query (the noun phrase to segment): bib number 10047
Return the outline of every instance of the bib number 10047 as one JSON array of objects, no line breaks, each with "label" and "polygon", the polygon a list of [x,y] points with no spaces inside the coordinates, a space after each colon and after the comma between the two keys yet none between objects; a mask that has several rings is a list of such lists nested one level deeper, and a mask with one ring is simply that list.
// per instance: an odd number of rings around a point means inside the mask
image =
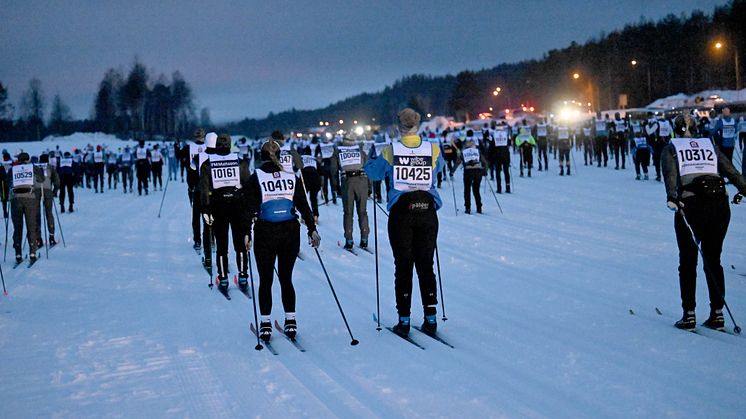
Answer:
[{"label": "bib number 10047", "polygon": [[678,150],[679,156],[683,161],[714,161],[714,153],[712,150],[702,149],[688,149],[684,150]]},{"label": "bib number 10047", "polygon": [[396,173],[395,174],[396,178],[401,180],[424,181],[431,181],[431,173],[430,168],[424,167],[408,167],[396,166],[395,169]]}]

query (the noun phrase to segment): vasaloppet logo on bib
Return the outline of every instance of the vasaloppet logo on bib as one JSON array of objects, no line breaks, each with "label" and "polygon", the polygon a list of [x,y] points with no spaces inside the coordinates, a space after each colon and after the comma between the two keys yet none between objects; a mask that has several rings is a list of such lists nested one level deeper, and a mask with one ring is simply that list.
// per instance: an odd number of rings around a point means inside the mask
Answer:
[{"label": "vasaloppet logo on bib", "polygon": [[273,177],[274,178],[280,178],[281,176],[280,172],[274,172],[272,173]]},{"label": "vasaloppet logo on bib", "polygon": [[698,148],[700,147],[698,143],[699,142],[694,141],[690,141],[690,143],[689,143],[692,148]]}]

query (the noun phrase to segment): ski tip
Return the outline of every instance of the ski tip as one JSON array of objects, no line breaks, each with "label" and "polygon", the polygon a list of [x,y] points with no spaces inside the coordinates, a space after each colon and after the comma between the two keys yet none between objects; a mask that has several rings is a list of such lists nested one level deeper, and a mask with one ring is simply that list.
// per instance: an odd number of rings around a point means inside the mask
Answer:
[{"label": "ski tip", "polygon": [[359,341],[355,339],[354,338],[351,342],[351,346],[355,346],[359,344]]},{"label": "ski tip", "polygon": [[735,266],[733,265],[731,265],[731,267],[734,271],[735,270]]},{"label": "ski tip", "polygon": [[631,315],[635,315],[634,311],[631,309],[629,309],[629,314]]},{"label": "ski tip", "polygon": [[662,313],[656,306],[655,310],[658,315],[662,315]]}]

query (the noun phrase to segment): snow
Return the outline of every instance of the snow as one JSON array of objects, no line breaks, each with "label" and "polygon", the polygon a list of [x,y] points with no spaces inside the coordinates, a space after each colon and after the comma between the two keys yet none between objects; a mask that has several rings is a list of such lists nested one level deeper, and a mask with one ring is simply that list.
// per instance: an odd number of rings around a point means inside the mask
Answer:
[{"label": "snow", "polygon": [[[740,90],[706,90],[689,95],[681,93],[658,99],[647,106],[647,108],[653,108],[670,109],[687,106],[695,106],[714,107],[716,103],[723,102],[727,103],[732,102],[740,102],[746,100],[746,89]],[[695,99],[699,97],[705,100],[699,104],[695,103]]]},{"label": "snow", "polygon": [[[412,337],[428,349],[422,351],[385,330],[377,332],[371,315],[376,311],[375,257],[362,251],[357,257],[341,250],[335,242],[342,239],[341,206],[321,206],[321,254],[359,346],[353,346],[314,253],[304,242],[294,275],[298,299],[299,336],[308,352],[302,354],[276,334],[272,341],[280,356],[254,350],[252,303],[233,288],[230,302],[206,286],[209,280],[191,246],[190,209],[184,182],[170,182],[161,218],[156,218],[162,195],[135,196],[111,190],[99,195],[76,189],[76,213],[60,214],[67,247],[59,245],[31,269],[2,264],[9,295],[0,299],[0,404],[4,417],[568,417],[699,417],[738,418],[746,414],[746,342],[744,338],[705,330],[702,336],[676,330],[671,324],[680,316],[676,248],[672,213],[666,209],[664,186],[654,181],[634,181],[634,172],[582,166],[582,153],[574,154],[579,165],[571,177],[558,177],[556,161],[550,161],[551,172],[533,172],[534,178],[515,178],[513,195],[498,195],[505,215],[501,215],[488,188],[483,195],[485,215],[455,215],[451,185],[443,183],[439,246],[447,319],[438,330],[456,349],[447,347],[413,330]],[[726,271],[727,299],[735,318],[746,325],[746,276],[746,208],[734,207],[722,258]],[[394,323],[393,262],[387,239],[386,218],[379,210],[381,317],[386,325]],[[709,314],[704,276],[699,277],[697,316],[700,323]],[[275,284],[273,317],[282,321],[279,286]],[[413,323],[421,322],[418,286],[414,286]],[[460,211],[463,197],[459,171],[455,188]],[[372,228],[374,206],[368,205]]]}]

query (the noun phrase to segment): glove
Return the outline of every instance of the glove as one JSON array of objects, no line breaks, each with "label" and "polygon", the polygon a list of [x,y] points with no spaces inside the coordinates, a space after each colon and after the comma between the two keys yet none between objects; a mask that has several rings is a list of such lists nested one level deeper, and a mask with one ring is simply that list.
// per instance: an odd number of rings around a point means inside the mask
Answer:
[{"label": "glove", "polygon": [[736,193],[733,198],[732,203],[736,205],[740,204],[743,198],[743,195],[740,193]]},{"label": "glove", "polygon": [[321,238],[317,231],[314,230],[308,234],[309,244],[310,245],[314,248],[318,248],[320,246]]},{"label": "glove", "polygon": [[212,226],[214,219],[211,214],[204,213],[202,216],[204,221],[208,226]]},{"label": "glove", "polygon": [[250,251],[251,249],[252,242],[250,237],[249,235],[245,235],[244,241],[245,239],[245,244],[247,251]]},{"label": "glove", "polygon": [[684,206],[683,202],[677,200],[673,200],[669,199],[667,202],[667,207],[672,211],[679,211],[679,210],[684,208]]}]

